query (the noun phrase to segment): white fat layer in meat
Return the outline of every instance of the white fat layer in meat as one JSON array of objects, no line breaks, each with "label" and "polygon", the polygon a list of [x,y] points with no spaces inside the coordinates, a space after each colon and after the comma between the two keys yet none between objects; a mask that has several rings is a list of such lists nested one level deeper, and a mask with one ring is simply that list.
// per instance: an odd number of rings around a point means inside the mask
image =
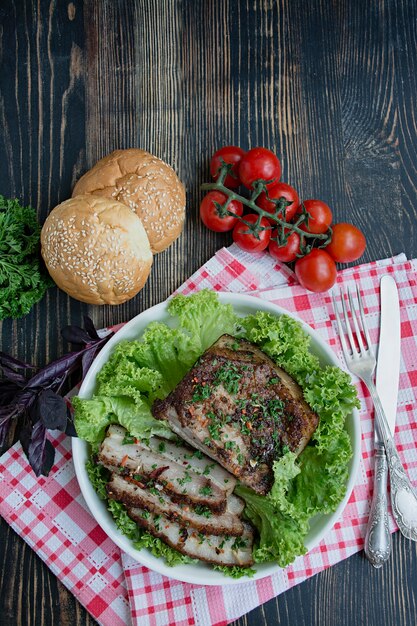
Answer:
[{"label": "white fat layer in meat", "polygon": [[244,527],[238,516],[242,511],[242,501],[235,496],[230,496],[230,505],[228,500],[228,507],[224,513],[216,514],[207,510],[205,515],[196,512],[195,508],[189,505],[181,505],[174,502],[164,493],[154,488],[150,490],[128,480],[117,474],[112,474],[112,478],[108,484],[108,494],[110,498],[123,502],[127,506],[134,506],[144,508],[157,514],[163,515],[176,520],[184,526],[190,526],[206,534],[229,534],[235,536],[243,535]]},{"label": "white fat layer in meat", "polygon": [[237,481],[235,477],[208,456],[202,454],[202,458],[198,458],[195,454],[197,452],[201,453],[201,450],[191,450],[188,448],[158,437],[152,437],[149,442],[149,447],[156,452],[160,452],[163,456],[175,461],[182,465],[186,464],[190,464],[194,472],[201,474],[207,477],[217,486],[228,494],[232,493]]},{"label": "white fat layer in meat", "polygon": [[191,529],[185,529],[177,523],[173,522],[162,516],[156,515],[138,507],[128,508],[128,515],[142,527],[146,529],[153,535],[160,538],[170,546],[187,556],[218,565],[229,566],[240,566],[247,567],[253,564],[252,554],[253,540],[253,533],[249,525],[245,524],[242,536],[237,538],[227,536],[203,535]]},{"label": "white fat layer in meat", "polygon": [[198,474],[193,471],[191,464],[185,466],[148,448],[141,444],[130,443],[122,444],[126,433],[124,428],[112,425],[108,429],[106,437],[102,443],[98,457],[100,462],[112,471],[127,471],[132,474],[137,474],[149,476],[159,468],[165,468],[160,477],[160,481],[163,490],[177,495],[183,500],[187,499],[194,503],[198,503],[220,511],[226,508],[226,493],[211,481],[210,477]]}]

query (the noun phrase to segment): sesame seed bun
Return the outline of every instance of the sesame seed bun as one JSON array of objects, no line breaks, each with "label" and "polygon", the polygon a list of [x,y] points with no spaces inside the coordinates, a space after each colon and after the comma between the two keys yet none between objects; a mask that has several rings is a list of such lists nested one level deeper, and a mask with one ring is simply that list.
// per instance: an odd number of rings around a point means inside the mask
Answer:
[{"label": "sesame seed bun", "polygon": [[84,195],[72,198],[55,207],[45,221],[41,234],[41,252],[49,272],[55,282],[61,289],[77,300],[93,304],[120,304],[130,299],[138,293],[145,283],[149,275],[153,259],[147,235],[139,218],[123,204],[112,199],[89,195]]},{"label": "sesame seed bun", "polygon": [[123,203],[135,212],[141,220],[148,235],[152,252],[157,253],[162,251],[178,238],[182,231],[185,215],[185,190],[183,185],[172,168],[160,159],[141,149],[128,149],[115,151],[98,161],[76,184],[73,191],[73,196],[86,193],[113,198]]}]

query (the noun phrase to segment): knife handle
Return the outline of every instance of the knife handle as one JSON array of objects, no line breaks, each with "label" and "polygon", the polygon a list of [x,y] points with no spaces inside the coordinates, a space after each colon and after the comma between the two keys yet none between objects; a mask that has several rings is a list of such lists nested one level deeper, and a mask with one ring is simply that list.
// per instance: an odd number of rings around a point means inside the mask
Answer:
[{"label": "knife handle", "polygon": [[389,530],[389,526],[387,504],[387,485],[388,465],[383,445],[378,445],[375,450],[374,485],[374,489],[365,540],[365,553],[368,559],[375,568],[379,568],[389,559],[391,551],[391,536]]},{"label": "knife handle", "polygon": [[395,520],[401,533],[406,537],[417,542],[417,494],[403,466],[389,429],[388,423],[380,400],[375,387],[372,381],[367,380],[366,383],[373,399],[377,421],[377,425],[383,437],[390,475],[390,488],[392,511]]}]

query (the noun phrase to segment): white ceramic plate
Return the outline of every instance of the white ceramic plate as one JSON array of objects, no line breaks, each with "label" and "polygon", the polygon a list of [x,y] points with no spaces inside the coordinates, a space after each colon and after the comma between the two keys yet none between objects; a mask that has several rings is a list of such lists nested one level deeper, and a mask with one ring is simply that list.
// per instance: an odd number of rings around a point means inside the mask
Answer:
[{"label": "white ceramic plate", "polygon": [[[163,560],[155,557],[146,549],[136,550],[130,540],[119,531],[105,504],[98,496],[89,480],[85,467],[89,454],[88,444],[82,440],[74,438],[72,442],[73,457],[77,478],[84,498],[93,516],[105,532],[122,550],[130,555],[143,565],[166,576],[190,583],[205,585],[224,585],[245,582],[248,578],[232,579],[202,563],[170,567],[165,564]],[[176,322],[167,314],[167,301],[141,313],[129,322],[110,339],[94,361],[80,389],[79,396],[83,398],[90,398],[95,390],[97,374],[108,359],[116,344],[122,340],[131,340],[140,338],[150,322],[155,321],[164,322],[171,326]],[[349,477],[346,494],[333,514],[319,515],[311,520],[310,529],[305,542],[308,551],[316,546],[337,521],[341,515],[353,489],[360,459],[361,449],[361,438],[358,412],[354,410],[347,420],[346,427],[352,442],[353,456],[350,462]],[[237,314],[243,317],[261,310],[276,315],[287,314],[297,320],[311,337],[311,351],[318,356],[322,365],[340,365],[334,353],[314,330],[295,316],[275,305],[250,296],[226,293],[219,294],[221,302],[232,304]],[[262,578],[278,570],[279,566],[272,564],[255,565],[256,573],[250,580]]]}]

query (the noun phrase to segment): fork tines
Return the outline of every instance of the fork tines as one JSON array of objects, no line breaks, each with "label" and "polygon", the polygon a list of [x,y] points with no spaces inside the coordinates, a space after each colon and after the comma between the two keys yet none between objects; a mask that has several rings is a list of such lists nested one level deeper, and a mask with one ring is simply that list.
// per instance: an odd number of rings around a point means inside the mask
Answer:
[{"label": "fork tines", "polygon": [[[339,298],[342,304],[343,318],[349,343],[347,342],[340,314],[338,309],[337,300],[333,292],[333,302],[334,310],[343,351],[346,357],[353,357],[366,354],[372,354],[371,341],[368,330],[366,325],[363,304],[359,288],[356,284],[356,299],[358,304],[356,304],[355,299],[348,287],[340,289]],[[348,301],[350,310],[348,310],[347,301]]]}]

